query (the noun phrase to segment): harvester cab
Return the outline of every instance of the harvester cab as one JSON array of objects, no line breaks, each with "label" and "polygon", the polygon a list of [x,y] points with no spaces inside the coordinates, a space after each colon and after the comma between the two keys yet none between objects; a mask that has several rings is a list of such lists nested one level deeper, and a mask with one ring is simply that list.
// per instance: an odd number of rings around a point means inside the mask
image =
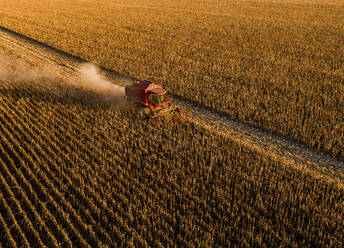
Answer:
[{"label": "harvester cab", "polygon": [[154,121],[160,117],[170,117],[173,121],[176,115],[179,119],[186,116],[180,111],[182,110],[178,107],[174,107],[172,102],[172,98],[169,92],[161,86],[145,80],[136,80],[133,84],[125,87],[125,93],[129,102],[133,103],[135,107],[141,114],[150,118]]}]

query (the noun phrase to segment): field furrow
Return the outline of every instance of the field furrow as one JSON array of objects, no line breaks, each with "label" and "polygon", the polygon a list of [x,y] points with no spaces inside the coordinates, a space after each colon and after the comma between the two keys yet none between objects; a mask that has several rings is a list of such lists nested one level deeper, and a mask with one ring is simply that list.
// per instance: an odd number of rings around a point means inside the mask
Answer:
[{"label": "field furrow", "polygon": [[[58,131],[52,134],[51,140],[62,141],[64,145],[62,146],[63,150],[59,150],[60,148],[56,146],[55,149],[59,151],[61,155],[68,150],[68,158],[74,161],[73,156],[80,165],[87,170],[91,169],[88,164],[96,159],[101,155],[101,151],[96,152],[98,149],[92,149],[92,142],[88,142],[86,146],[79,143],[79,141],[72,137],[68,135],[66,136],[68,128],[73,128],[72,124],[69,125],[69,121],[64,117],[64,123],[59,123],[55,118],[53,122],[57,124],[54,128],[54,130]],[[91,187],[87,187],[88,193],[93,197],[93,200],[85,199],[85,204],[88,204],[88,202],[95,202],[94,207],[97,213],[103,212],[107,212],[107,215],[112,218],[107,227],[107,229],[111,234],[112,227],[111,223],[117,219],[118,226],[123,222],[122,217],[118,218],[115,213],[105,205],[104,204],[105,199],[99,197],[97,193],[93,191]],[[85,156],[81,158],[74,154],[75,149],[72,148],[76,148],[77,151],[85,152]],[[86,174],[82,173],[81,175],[84,181],[90,180],[94,182],[94,180],[89,178]],[[111,199],[113,207],[123,205]],[[125,217],[126,213],[119,208],[115,210],[121,212],[121,215]],[[129,234],[130,232],[127,227],[123,226],[122,230]],[[92,151],[92,158],[88,158],[87,152]],[[80,179],[77,181],[73,181],[74,184],[82,184]],[[41,120],[43,122],[47,119],[37,120],[38,124]],[[43,129],[44,133],[48,133],[48,130],[44,130]],[[101,180],[102,179],[96,176],[96,181],[97,179]],[[80,196],[84,194],[79,191]],[[101,210],[96,207],[100,205]],[[89,161],[82,161],[86,158]],[[128,203],[128,198],[124,200]],[[77,180],[75,177],[71,180]],[[113,165],[115,169],[116,164],[113,164]],[[58,115],[54,114],[53,116],[55,117]],[[100,217],[95,217],[98,218],[98,222]],[[30,106],[29,109],[33,109]],[[138,187],[142,189],[142,186]]]},{"label": "field furrow", "polygon": [[[43,247],[44,245],[37,231],[39,228],[40,224],[43,225],[42,223],[35,223],[35,218],[32,216],[33,214],[32,206],[29,205],[28,200],[25,196],[21,188],[17,183],[13,177],[9,175],[4,166],[1,170],[0,178],[1,186],[1,191],[6,201],[5,207],[9,209],[18,224],[20,229],[25,235],[25,237],[20,244],[31,246],[39,246]],[[4,150],[0,144],[0,154],[3,155]],[[6,162],[12,162],[5,159]],[[21,198],[21,201],[17,200]],[[6,182],[5,177],[7,180]]]},{"label": "field furrow", "polygon": [[7,247],[17,247],[17,246],[12,236],[6,223],[0,214],[0,226],[1,230],[0,237],[0,243],[6,246]]},{"label": "field furrow", "polygon": [[[80,222],[79,229],[81,226],[81,231],[85,237],[85,239],[86,237],[92,245],[95,241],[94,236],[93,239],[87,238],[88,233],[91,231],[88,228],[90,224],[84,223],[81,224],[80,221],[81,220],[79,216],[80,212],[76,215],[71,214],[70,217],[73,218],[73,222],[77,220],[80,220],[76,223]],[[51,175],[49,179],[47,180],[46,178],[46,183],[45,187],[49,186],[49,188],[55,188],[58,186],[52,184],[48,182],[59,175],[58,174],[54,174],[56,175],[50,173],[50,169],[49,167],[45,167],[41,166],[44,168],[34,168],[37,170],[46,169],[48,169],[44,171],[45,175],[49,174]],[[74,208],[75,209],[81,209],[77,211],[82,211],[84,208],[81,206],[72,205],[72,206],[67,207],[69,211],[75,212]],[[72,191],[70,187],[69,188],[67,183],[67,185],[62,185],[61,182],[58,188],[63,189],[65,189],[61,192],[66,193],[66,190]],[[51,157],[45,156],[41,157],[41,159],[46,159],[52,164],[50,165],[56,165],[59,164],[55,161],[51,161],[51,159],[47,159]],[[63,198],[59,197],[57,201],[58,201],[60,205],[69,197],[64,196]],[[75,199],[72,195],[72,203],[73,203],[77,202],[76,197]],[[27,140],[33,140],[33,136],[29,136],[28,135]],[[23,137],[27,136],[26,133],[22,133]],[[76,233],[77,237],[80,238],[80,234]],[[39,121],[34,123],[39,124]],[[61,221],[65,218],[60,218]],[[69,185],[73,187],[72,183]],[[43,151],[45,150],[41,150],[41,152]],[[60,164],[61,166],[64,164]],[[54,171],[56,172],[56,168]],[[61,171],[57,172],[61,173]],[[81,237],[81,241],[83,240]],[[71,192],[68,193],[71,194]],[[29,133],[31,132],[26,132]],[[70,163],[69,166],[71,165]],[[87,209],[86,212],[87,214]]]},{"label": "field furrow", "polygon": [[[13,166],[9,168],[12,175],[16,175],[18,179],[17,180],[21,182],[21,187],[24,189],[25,193],[30,199],[34,208],[33,212],[37,217],[39,222],[44,223],[40,229],[42,229],[42,237],[48,237],[44,242],[48,242],[47,245],[53,245],[58,246],[58,243],[55,238],[58,238],[61,243],[64,241],[65,234],[61,232],[60,228],[57,224],[55,219],[52,215],[47,209],[45,205],[48,200],[47,195],[42,193],[41,187],[38,183],[35,174],[31,171],[26,169],[28,168],[27,164],[33,163],[32,157],[28,156],[21,146],[15,146],[12,148],[17,149],[12,154],[19,160],[15,160],[15,164],[23,170],[21,170]],[[12,131],[11,134],[4,132],[9,136],[9,140],[5,140],[5,143],[9,142],[13,144],[16,144],[16,140],[20,140],[16,132],[7,122],[4,126],[10,127],[8,129]],[[53,231],[54,235],[51,235]],[[43,220],[40,219],[42,216]],[[5,119],[0,120],[4,121]],[[7,152],[11,153],[10,151]],[[50,229],[49,231],[48,226]]]},{"label": "field furrow", "polygon": [[[6,123],[13,127],[12,132],[19,141],[19,137],[26,140],[21,140],[21,145],[25,148],[30,152],[31,156],[28,156],[27,152],[21,148],[20,149],[21,154],[26,154],[21,157],[27,162],[25,167],[21,166],[19,167],[21,171],[30,183],[34,191],[35,191],[31,197],[39,204],[39,208],[43,210],[43,215],[46,220],[45,222],[48,222],[52,232],[56,235],[60,244],[71,246],[71,242],[65,230],[64,231],[56,221],[59,220],[63,220],[66,218],[60,210],[58,205],[50,195],[46,191],[47,187],[40,182],[44,180],[44,173],[42,177],[42,168],[37,166],[36,164],[41,165],[42,158],[37,156],[34,151],[32,145],[35,144],[31,141],[29,146],[27,143],[28,139],[22,131],[23,123],[19,126],[15,124],[11,123]],[[11,120],[16,120],[15,116],[12,116]],[[54,215],[57,213],[57,220]],[[5,119],[6,118],[7,114],[4,114]]]},{"label": "field furrow", "polygon": [[[13,222],[14,219],[10,211],[8,206],[5,201],[1,193],[0,196],[0,204],[2,211],[0,215],[0,226],[1,230],[0,239],[0,243],[6,247],[17,247],[17,244],[15,240],[21,230],[16,228],[18,228],[18,224]],[[21,242],[22,244],[26,237],[22,236],[22,238],[23,238]],[[5,216],[5,219],[2,217]],[[12,233],[11,231],[12,228]]]},{"label": "field furrow", "polygon": [[[62,135],[61,138],[58,134],[58,136],[56,136],[56,141],[60,141],[58,142],[65,141],[68,143],[70,141],[74,144],[71,144],[75,146],[76,143],[73,143],[73,138],[70,139],[70,137],[64,138]],[[96,197],[97,197],[96,202],[99,204],[101,204],[102,212],[107,209],[102,203],[103,199],[99,198],[96,193],[91,190]],[[68,158],[72,159],[72,161],[74,161],[72,157],[74,153],[74,151],[70,149],[72,148],[67,146],[62,146],[65,148],[64,151],[72,151],[68,153]],[[48,130],[41,130],[37,129],[36,128],[35,133],[40,133],[38,132],[47,131],[44,133],[48,133]],[[57,146],[53,148],[57,151],[61,151],[57,154],[63,154],[63,153]],[[64,126],[59,124],[58,122],[57,124],[56,130],[60,130],[57,127],[61,128]],[[88,202],[93,202],[94,200],[89,201],[88,199],[85,199],[83,203],[88,204]],[[32,106],[28,106],[28,111],[25,111],[27,115],[28,113],[32,108],[33,110]],[[43,120],[36,119],[35,122],[40,124],[42,120],[43,123]],[[108,229],[111,233],[112,227],[111,223],[109,227],[108,225]],[[63,129],[58,133],[67,133]],[[82,197],[83,192],[79,192],[79,197]],[[86,162],[81,163],[86,167],[87,166],[88,166]],[[82,162],[81,158],[79,160],[75,160],[79,163]],[[97,212],[101,212],[100,210],[96,208]],[[13,109],[18,109],[14,106],[12,106]],[[54,157],[51,153],[49,157]],[[110,213],[112,214],[110,215],[114,217],[114,213]],[[78,181],[78,184],[81,184],[81,181]],[[97,154],[95,154],[94,157],[97,157]],[[38,114],[37,116],[43,116]],[[79,202],[80,200],[82,198],[79,198]],[[88,223],[91,224],[95,224],[93,223]],[[19,116],[21,115],[19,112]],[[54,138],[51,140],[55,140]],[[76,183],[75,180],[74,183]],[[85,215],[84,218],[86,218]]]}]

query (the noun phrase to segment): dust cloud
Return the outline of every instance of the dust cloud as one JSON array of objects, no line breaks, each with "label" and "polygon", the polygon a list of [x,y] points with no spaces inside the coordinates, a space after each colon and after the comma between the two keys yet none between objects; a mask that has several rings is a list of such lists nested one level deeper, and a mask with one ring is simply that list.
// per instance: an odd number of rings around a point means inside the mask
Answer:
[{"label": "dust cloud", "polygon": [[[58,67],[54,65],[47,65],[38,67],[30,64],[22,59],[9,57],[5,55],[0,54],[0,86],[13,87],[20,87],[24,85],[29,85],[34,90],[46,90],[52,88],[50,94],[62,97],[67,93],[69,96],[74,95],[79,97],[83,94],[89,95],[90,92],[95,93],[95,99],[108,102],[114,102],[118,103],[125,102],[125,92],[124,87],[118,86],[107,80],[98,67],[93,64],[89,63],[82,64],[79,68],[77,73],[74,77],[63,78]],[[42,87],[43,85],[48,87]]]},{"label": "dust cloud", "polygon": [[79,86],[87,90],[89,90],[102,95],[106,98],[110,99],[111,97],[115,98],[119,101],[122,97],[124,100],[125,92],[124,87],[119,86],[114,84],[107,80],[105,78],[101,73],[99,68],[93,64],[89,63],[86,63],[81,66],[79,70],[80,76],[80,82]]},{"label": "dust cloud", "polygon": [[57,76],[56,70],[51,66],[46,66],[41,69],[39,69],[20,59],[14,58],[9,57],[4,55],[0,55],[0,82],[10,81],[12,85],[22,82],[31,82],[38,81],[42,79],[55,79]]}]

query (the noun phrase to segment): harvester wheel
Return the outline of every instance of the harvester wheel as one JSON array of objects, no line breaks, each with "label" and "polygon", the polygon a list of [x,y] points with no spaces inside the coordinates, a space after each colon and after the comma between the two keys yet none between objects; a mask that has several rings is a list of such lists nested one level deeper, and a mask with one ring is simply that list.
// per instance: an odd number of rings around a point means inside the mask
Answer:
[{"label": "harvester wheel", "polygon": [[150,113],[150,108],[146,107],[143,109],[144,114],[149,115]]},{"label": "harvester wheel", "polygon": [[144,118],[145,117],[149,117],[150,115],[150,109],[146,107],[145,108],[141,108],[138,112],[140,116],[140,117]]}]

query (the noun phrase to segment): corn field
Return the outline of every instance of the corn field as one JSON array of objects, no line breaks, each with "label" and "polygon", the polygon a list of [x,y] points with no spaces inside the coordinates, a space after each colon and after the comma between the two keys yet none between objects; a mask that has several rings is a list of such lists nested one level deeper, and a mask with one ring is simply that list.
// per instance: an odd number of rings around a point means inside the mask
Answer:
[{"label": "corn field", "polygon": [[50,0],[48,4],[44,1],[34,0],[29,1],[21,0],[15,1],[3,0],[0,9],[0,25],[67,52],[121,73],[147,79],[168,86],[176,94],[233,117],[239,120],[280,134],[322,151],[326,151],[340,157],[344,157],[344,88],[343,84],[344,48],[344,10],[342,0],[306,0],[300,1],[292,0],[282,1],[278,0],[235,1],[157,1],[151,0],[131,1],[82,1]]},{"label": "corn field", "polygon": [[148,122],[139,121],[140,117],[129,110],[124,110],[105,103],[88,101],[91,93],[43,83],[39,86],[3,84],[0,91],[0,173],[0,210],[0,243],[5,246],[94,247],[212,247],[216,246],[231,247],[254,246],[272,247],[277,246],[304,246],[339,247],[343,245],[344,219],[344,191],[341,183],[318,176],[310,171],[300,170],[297,166],[287,165],[261,154],[233,141],[228,137],[219,137],[187,121],[160,129]]},{"label": "corn field", "polygon": [[[145,120],[134,110],[105,100],[102,95],[70,83],[77,70],[63,59],[54,57],[47,46],[36,50],[32,46],[20,47],[29,40],[22,37],[7,40],[0,34],[0,247],[344,247],[344,205],[343,170],[328,166],[331,176],[299,162],[294,162],[268,149],[258,149],[247,141],[205,126],[191,118],[165,125]],[[300,143],[338,157],[342,162],[344,141],[343,110],[343,55],[339,52],[343,47],[342,21],[344,6],[340,1],[293,0],[243,1],[161,1],[145,0],[135,1],[83,0],[15,1],[3,0],[0,4],[0,32],[6,28],[61,50],[87,60],[118,72],[152,80],[170,88],[174,94],[198,106],[287,137],[289,142]],[[4,66],[3,55],[16,57]],[[50,61],[57,68],[45,67]]]}]

